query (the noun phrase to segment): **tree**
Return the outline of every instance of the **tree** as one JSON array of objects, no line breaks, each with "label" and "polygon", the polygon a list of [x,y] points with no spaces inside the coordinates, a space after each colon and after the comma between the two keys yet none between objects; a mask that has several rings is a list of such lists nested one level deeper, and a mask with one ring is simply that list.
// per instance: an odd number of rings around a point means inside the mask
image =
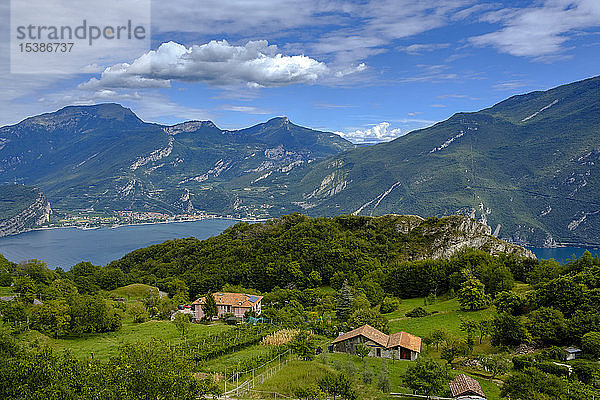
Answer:
[{"label": "tree", "polygon": [[377,385],[378,389],[382,391],[384,393],[389,393],[391,388],[391,384],[389,375],[387,367],[387,365],[384,360],[384,362],[378,374],[377,381]]},{"label": "tree", "polygon": [[55,338],[61,337],[65,335],[69,332],[69,327],[71,318],[69,305],[63,300],[51,300],[53,301],[48,301],[42,305],[35,306],[33,313],[33,324],[34,328]]},{"label": "tree", "polygon": [[445,343],[448,337],[448,333],[445,329],[439,328],[437,329],[436,329],[431,333],[430,338],[431,344],[436,346],[436,350],[439,350],[439,345]]},{"label": "tree", "polygon": [[450,364],[458,357],[467,355],[473,350],[469,343],[458,338],[451,337],[446,340],[445,344],[442,349],[441,354],[441,358],[445,360]]},{"label": "tree", "polygon": [[575,360],[572,364],[572,371],[575,377],[580,381],[588,385],[593,385],[597,379],[600,375],[600,365],[595,362],[591,362],[583,360]]},{"label": "tree", "polygon": [[371,308],[371,304],[365,294],[361,292],[356,296],[354,296],[353,301],[353,310],[367,309]]},{"label": "tree", "polygon": [[34,280],[28,275],[20,275],[14,279],[13,289],[15,293],[20,293],[20,297],[28,303],[32,303],[38,292],[37,286]]},{"label": "tree", "polygon": [[415,391],[419,394],[423,394],[429,396],[440,392],[444,389],[448,379],[448,369],[429,357],[424,356],[418,358],[416,362],[408,366],[408,367],[403,377],[403,381],[405,386]]},{"label": "tree", "polygon": [[562,312],[548,307],[542,307],[528,314],[529,323],[528,326],[529,331],[535,339],[539,340],[546,344],[559,344],[565,341],[567,326]]},{"label": "tree", "polygon": [[368,384],[372,383],[373,379],[373,373],[371,369],[369,368],[367,363],[363,363],[363,368],[361,372],[361,379],[363,383]]},{"label": "tree", "polygon": [[513,372],[505,381],[501,391],[502,397],[507,397],[513,399],[565,399],[566,389],[565,381],[557,376],[545,373],[536,368],[526,368],[522,371]]},{"label": "tree", "polygon": [[477,331],[478,331],[479,327],[479,323],[471,319],[461,319],[460,325],[460,329],[461,331],[466,333],[467,335],[467,342],[471,348],[474,344],[474,336]]},{"label": "tree", "polygon": [[303,330],[298,333],[290,343],[290,348],[294,354],[298,355],[302,360],[309,361],[314,359],[315,355],[314,340],[311,332]]},{"label": "tree", "polygon": [[388,320],[383,316],[377,310],[373,308],[367,309],[359,309],[353,312],[348,319],[348,323],[351,327],[356,328],[361,326],[367,324],[385,333],[389,333]]},{"label": "tree", "polygon": [[589,355],[597,359],[600,358],[600,332],[589,332],[584,335],[581,340],[582,349],[584,353]]},{"label": "tree", "polygon": [[485,293],[485,286],[477,279],[473,277],[462,283],[458,292],[458,301],[463,309],[467,309],[471,311],[479,310],[487,308],[490,303],[490,296]]},{"label": "tree", "polygon": [[5,287],[10,287],[13,282],[13,278],[9,272],[3,271],[0,270],[0,286]]},{"label": "tree", "polygon": [[358,355],[364,362],[364,358],[369,355],[371,349],[370,348],[370,347],[362,343],[360,343],[356,345],[356,355]]},{"label": "tree", "polygon": [[353,304],[353,295],[352,290],[345,280],[337,295],[336,311],[336,315],[337,319],[343,322],[347,321],[350,316],[352,312]]},{"label": "tree", "polygon": [[482,320],[478,322],[479,340],[479,344],[483,344],[482,343],[484,337],[489,335],[491,331],[491,325],[492,321],[490,320]]},{"label": "tree", "polygon": [[218,310],[215,298],[214,297],[211,293],[208,293],[205,297],[205,303],[201,305],[204,315],[204,319],[209,320],[211,320],[218,315]]},{"label": "tree", "polygon": [[191,325],[191,319],[189,315],[189,314],[180,313],[176,313],[175,318],[174,316],[173,322],[176,327],[181,333],[182,337],[185,337],[189,330]]},{"label": "tree", "polygon": [[386,314],[386,313],[390,313],[396,311],[399,307],[401,303],[399,299],[395,297],[385,297],[382,302],[380,308],[380,312]]},{"label": "tree", "polygon": [[309,274],[307,278],[307,287],[311,288],[315,288],[320,286],[322,282],[321,274],[318,271],[314,270],[309,273]]},{"label": "tree", "polygon": [[313,384],[308,386],[299,388],[294,391],[294,395],[298,398],[304,400],[319,400],[323,398],[324,394],[322,390],[318,386]]},{"label": "tree", "polygon": [[484,356],[480,358],[480,362],[484,369],[492,374],[491,379],[493,379],[498,375],[509,371],[510,367],[510,363],[503,355],[497,354],[489,354],[491,355]]},{"label": "tree", "polygon": [[525,342],[529,342],[531,338],[529,333],[519,317],[517,317],[504,313],[494,317],[491,324],[491,342],[493,346],[508,345],[518,345]]},{"label": "tree", "polygon": [[357,399],[357,394],[352,388],[351,380],[344,373],[336,374],[338,375],[329,372],[320,380],[318,384],[321,390],[334,396],[338,395],[347,400],[353,400]]},{"label": "tree", "polygon": [[498,312],[503,313],[505,312],[514,315],[519,315],[523,314],[525,306],[525,301],[520,295],[513,291],[502,291],[497,294],[494,303]]},{"label": "tree", "polygon": [[127,306],[127,311],[132,318],[134,323],[141,323],[145,322],[148,318],[148,313],[146,307],[142,303],[138,302],[134,302]]}]

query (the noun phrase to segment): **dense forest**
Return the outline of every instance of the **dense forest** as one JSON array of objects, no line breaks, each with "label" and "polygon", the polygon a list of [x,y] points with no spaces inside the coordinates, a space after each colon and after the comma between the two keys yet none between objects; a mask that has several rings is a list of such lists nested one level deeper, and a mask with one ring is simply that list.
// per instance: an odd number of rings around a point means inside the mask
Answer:
[{"label": "dense forest", "polygon": [[[185,281],[192,295],[218,289],[226,283],[243,285],[267,292],[276,287],[306,288],[330,284],[338,289],[342,281],[357,282],[367,276],[388,277],[389,271],[403,269],[402,262],[427,258],[433,248],[464,234],[459,225],[471,220],[465,217],[432,218],[425,220],[410,216],[361,217],[357,216],[341,216],[333,218],[310,218],[297,213],[260,224],[239,223],[217,236],[203,241],[192,238],[174,240],[134,251],[120,259],[109,264],[107,268],[121,270],[131,280],[160,286],[162,281],[177,277]],[[411,289],[404,294],[389,281],[391,292],[399,296],[411,296],[430,291],[435,288]],[[501,263],[517,269],[529,261],[515,256],[505,256]],[[460,265],[450,266],[444,265],[438,275],[442,277],[460,269]],[[433,283],[410,279],[416,286],[429,285]],[[440,282],[439,292],[446,290],[449,284]],[[485,238],[491,242],[500,241],[490,236]]]},{"label": "dense forest", "polygon": [[[598,395],[600,344],[600,260],[588,253],[564,263],[465,249],[448,258],[422,259],[418,256],[431,238],[413,231],[402,233],[388,219],[356,217],[312,219],[294,215],[265,224],[238,224],[211,240],[180,239],[138,250],[104,267],[81,262],[67,271],[49,269],[42,261],[34,260],[16,264],[0,257],[0,284],[20,296],[0,303],[0,395],[4,398],[28,399],[47,398],[52,393],[69,393],[54,398],[77,399],[106,398],[143,398],[151,390],[159,390],[168,398],[186,398],[219,392],[211,380],[190,379],[192,373],[201,372],[206,361],[251,345],[280,329],[307,331],[326,339],[367,323],[384,332],[390,332],[391,315],[408,299],[422,297],[426,307],[440,299],[455,299],[464,311],[486,310],[487,319],[460,319],[460,335],[446,331],[443,325],[423,338],[424,354],[440,352],[438,361],[425,356],[406,375],[454,366],[457,359],[473,359],[495,374],[503,374],[503,395],[515,399],[539,399],[582,400]],[[263,294],[263,315],[273,325],[221,333],[209,340],[188,343],[187,351],[163,344],[126,346],[113,359],[83,362],[68,354],[60,354],[36,342],[21,343],[15,338],[25,330],[35,330],[54,338],[119,331],[124,318],[140,323],[150,319],[169,319],[177,306],[216,290]],[[134,283],[152,284],[168,294],[165,298],[152,291],[133,303],[120,303],[110,291]],[[571,365],[572,373],[557,364],[564,363],[563,346],[580,346],[587,358]],[[170,368],[175,372],[151,383],[149,372],[137,384],[131,376],[145,369],[160,373]],[[403,318],[424,318],[430,313],[421,306],[406,312]],[[484,356],[475,353],[476,343],[488,338],[492,347]],[[264,362],[269,353],[231,368],[250,368]],[[297,347],[310,353],[312,345],[299,333]],[[514,355],[514,349],[526,345],[536,350],[526,355]],[[419,393],[437,393],[430,388],[413,388]],[[426,229],[441,223],[436,219],[431,219]],[[185,321],[175,320],[185,335]],[[355,398],[356,393],[349,389],[344,398]],[[121,371],[126,364],[131,371]]]}]

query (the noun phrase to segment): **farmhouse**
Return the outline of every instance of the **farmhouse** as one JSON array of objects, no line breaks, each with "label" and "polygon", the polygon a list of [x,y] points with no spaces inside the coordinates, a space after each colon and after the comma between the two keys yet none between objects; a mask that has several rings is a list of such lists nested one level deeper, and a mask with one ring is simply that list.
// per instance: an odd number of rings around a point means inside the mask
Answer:
[{"label": "farmhouse", "polygon": [[[239,318],[244,317],[244,314],[248,311],[253,311],[259,316],[261,312],[261,303],[263,296],[240,293],[231,293],[219,292],[212,294],[217,305],[217,311],[219,317],[229,313]],[[203,297],[196,300],[192,303],[193,320],[196,321],[200,320],[204,317],[204,313],[202,306],[206,301],[207,298]]]},{"label": "farmhouse", "polygon": [[405,332],[400,332],[388,335],[368,325],[364,325],[360,327],[337,337],[332,343],[332,350],[336,352],[340,352],[356,354],[356,346],[361,343],[366,345],[372,349],[368,355],[372,357],[393,358],[407,360],[416,360],[421,350],[421,338]]},{"label": "farmhouse", "polygon": [[459,374],[454,380],[449,383],[451,393],[453,398],[461,400],[485,400],[486,397],[478,381],[464,374]]}]

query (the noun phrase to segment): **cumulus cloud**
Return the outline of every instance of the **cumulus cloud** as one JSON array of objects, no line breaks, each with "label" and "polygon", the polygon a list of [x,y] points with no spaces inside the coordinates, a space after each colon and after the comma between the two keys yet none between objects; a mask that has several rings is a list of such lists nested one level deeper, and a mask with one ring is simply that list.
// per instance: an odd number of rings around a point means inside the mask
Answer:
[{"label": "cumulus cloud", "polygon": [[392,140],[404,134],[400,128],[390,128],[391,124],[388,122],[381,122],[367,129],[357,129],[353,131],[345,132],[334,132],[337,134],[352,142],[357,144],[364,143],[383,142]]},{"label": "cumulus cloud", "polygon": [[341,77],[367,69],[365,64],[334,71],[324,63],[304,55],[294,55],[290,56],[282,54],[276,45],[270,45],[266,40],[250,41],[243,46],[232,45],[224,40],[188,47],[171,41],[160,45],[157,50],[149,51],[132,62],[117,64],[107,68],[103,71],[100,78],[93,78],[80,85],[80,89],[147,88],[159,88],[170,87],[173,80],[188,82],[203,82],[211,85],[222,86],[245,84],[251,87],[275,87],[301,83],[313,83],[332,76]]},{"label": "cumulus cloud", "polygon": [[596,0],[545,0],[542,5],[518,9],[503,9],[487,13],[482,17],[483,21],[502,24],[503,28],[497,31],[474,37],[469,40],[474,44],[480,46],[493,46],[503,52],[517,56],[533,57],[541,61],[546,61],[551,57],[562,52],[566,49],[566,44],[578,31],[600,27],[600,2]]}]

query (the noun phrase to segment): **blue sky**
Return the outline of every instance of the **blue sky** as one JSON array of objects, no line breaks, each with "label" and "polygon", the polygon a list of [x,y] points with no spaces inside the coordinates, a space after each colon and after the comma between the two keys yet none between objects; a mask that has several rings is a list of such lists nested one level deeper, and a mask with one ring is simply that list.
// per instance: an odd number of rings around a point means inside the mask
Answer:
[{"label": "blue sky", "polygon": [[[176,2],[152,2],[152,53],[117,55],[98,54],[94,73],[59,75],[9,74],[6,46],[0,48],[3,90],[0,94],[0,125],[15,123],[27,116],[55,110],[65,105],[117,102],[129,107],[146,121],[173,123],[191,119],[212,120],[220,127],[231,129],[244,127],[284,114],[296,124],[340,133],[355,142],[385,141],[445,119],[456,112],[479,110],[515,94],[544,89],[597,75],[600,58],[600,0],[479,1],[461,0],[434,1],[404,0],[323,1],[319,0],[181,0]],[[7,19],[9,3],[2,0],[2,16]],[[1,21],[3,35],[8,38],[8,21]],[[144,72],[135,66],[151,67]]]}]

